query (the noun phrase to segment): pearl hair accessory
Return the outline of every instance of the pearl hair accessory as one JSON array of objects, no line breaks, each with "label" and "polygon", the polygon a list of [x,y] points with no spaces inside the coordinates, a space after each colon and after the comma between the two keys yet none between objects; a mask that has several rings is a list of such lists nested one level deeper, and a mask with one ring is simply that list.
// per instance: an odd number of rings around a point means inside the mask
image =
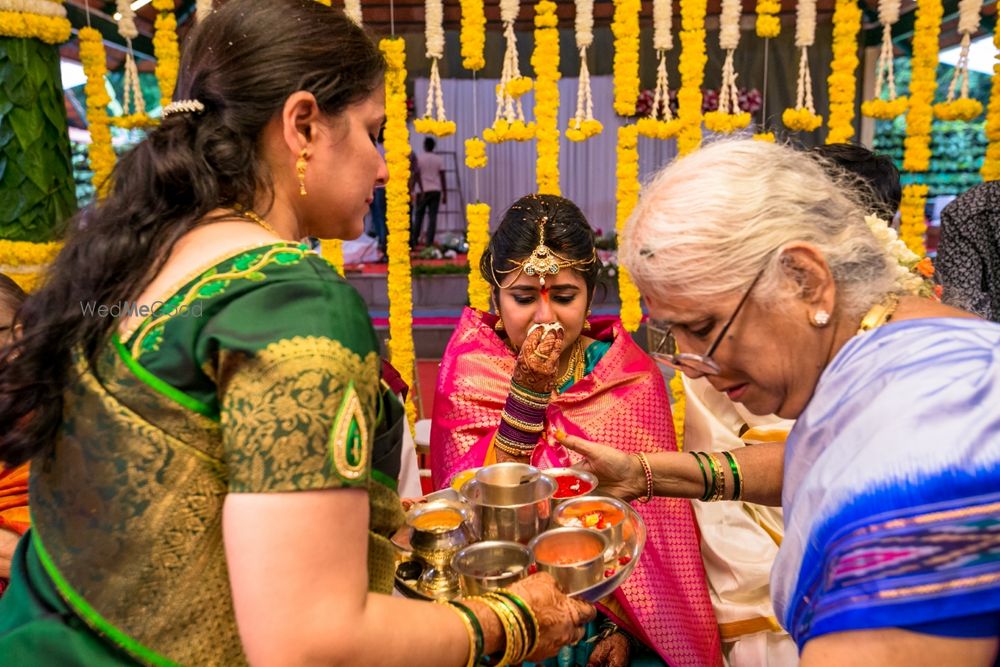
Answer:
[{"label": "pearl hair accessory", "polygon": [[199,100],[194,99],[190,100],[179,100],[172,102],[162,109],[162,117],[165,118],[172,114],[181,113],[202,113],[205,109],[205,107]]}]

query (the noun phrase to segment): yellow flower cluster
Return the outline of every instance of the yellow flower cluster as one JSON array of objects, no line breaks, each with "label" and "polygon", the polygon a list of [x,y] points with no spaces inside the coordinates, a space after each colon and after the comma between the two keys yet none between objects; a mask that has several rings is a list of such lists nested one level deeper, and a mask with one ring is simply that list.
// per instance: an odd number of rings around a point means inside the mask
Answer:
[{"label": "yellow flower cluster", "polygon": [[489,242],[489,224],[490,208],[486,203],[476,202],[466,206],[469,273],[468,294],[470,304],[472,308],[486,312],[490,309],[490,285],[482,276],[479,270],[480,262]]},{"label": "yellow flower cluster", "polygon": [[938,119],[948,121],[960,120],[968,122],[973,120],[983,113],[983,108],[982,103],[975,99],[969,98],[959,98],[951,101],[938,103],[933,105],[933,110],[934,114]]},{"label": "yellow flower cluster", "polygon": [[686,400],[683,383],[680,371],[675,371],[673,378],[669,381],[669,386],[674,400],[671,409],[677,445],[679,451],[683,451],[684,426],[685,422]]},{"label": "yellow flower cluster", "polygon": [[594,119],[580,121],[579,124],[571,118],[566,133],[568,139],[575,142],[580,142],[597,135],[603,131],[603,126],[598,120]]},{"label": "yellow flower cluster", "polygon": [[933,114],[932,104],[937,87],[936,72],[938,61],[938,43],[943,10],[941,0],[918,0],[914,30],[909,97],[909,107],[906,118],[906,136],[904,140],[903,168],[911,172],[927,172],[931,156],[931,137]]},{"label": "yellow flower cluster", "polygon": [[561,195],[559,167],[560,132],[558,124],[558,113],[560,101],[558,82],[561,77],[559,70],[559,47],[558,18],[556,14],[556,4],[550,0],[541,0],[536,4],[535,27],[535,47],[531,57],[531,63],[536,75],[535,96],[535,107],[537,148],[536,169],[537,191],[541,194]]},{"label": "yellow flower cluster", "polygon": [[781,27],[780,19],[778,16],[781,10],[781,5],[780,0],[758,0],[756,6],[756,11],[757,15],[755,27],[757,37],[765,38],[775,38],[779,36]]},{"label": "yellow flower cluster", "polygon": [[[409,253],[410,211],[410,195],[408,185],[410,178],[410,146],[407,125],[405,50],[405,41],[400,38],[381,39],[379,45],[387,63],[385,78],[386,114],[384,141],[389,178],[386,188],[387,212],[387,228],[389,320],[389,349],[390,361],[405,381],[412,389],[415,359],[412,331],[412,289]],[[411,397],[407,398],[406,407],[411,427],[416,421],[416,410]]]},{"label": "yellow flower cluster", "polygon": [[714,132],[728,134],[732,133],[749,125],[751,118],[749,112],[732,113],[732,114],[719,111],[712,111],[704,114],[704,120],[706,128]]},{"label": "yellow flower cluster", "polygon": [[528,141],[535,137],[536,130],[534,122],[526,122],[518,120],[509,122],[502,118],[494,120],[494,124],[483,131],[483,139],[488,143],[499,143],[512,140],[517,141]]},{"label": "yellow flower cluster", "polygon": [[59,16],[48,16],[23,12],[7,11],[0,11],[0,37],[33,38],[49,44],[59,44],[69,39],[71,32],[71,24],[67,18]]},{"label": "yellow flower cluster", "polygon": [[330,263],[342,277],[344,274],[343,240],[338,239],[322,239],[320,245],[321,255]]},{"label": "yellow flower cluster", "polygon": [[0,240],[0,266],[21,288],[30,293],[42,285],[45,276],[47,265],[51,263],[62,247],[62,242],[36,243],[32,242]]},{"label": "yellow flower cluster", "polygon": [[858,55],[858,34],[861,28],[862,12],[855,0],[836,0],[833,18],[833,58],[828,82],[830,106],[826,144],[849,142],[854,134],[853,120],[854,116],[856,85],[855,73],[859,64]]},{"label": "yellow flower cluster", "polygon": [[888,100],[879,98],[868,100],[862,103],[861,108],[862,114],[869,117],[882,120],[892,120],[906,112],[908,105],[908,97],[904,96],[900,96],[893,100]]},{"label": "yellow flower cluster", "polygon": [[925,208],[928,191],[928,185],[911,184],[904,187],[900,207],[901,220],[899,237],[911,251],[922,257],[926,254],[924,240],[926,231],[925,216]]},{"label": "yellow flower cluster", "polygon": [[157,125],[159,120],[151,118],[144,113],[134,113],[122,116],[110,118],[110,124],[121,129],[132,129]]},{"label": "yellow flower cluster", "polygon": [[[530,77],[521,76],[510,79],[506,85],[506,93],[515,99],[521,97],[532,90],[534,83]],[[497,92],[500,93],[500,83],[497,86]]]},{"label": "yellow flower cluster", "polygon": [[173,0],[153,0],[153,6],[158,12],[154,25],[155,31],[153,41],[156,60],[155,73],[159,84],[161,96],[161,106],[166,106],[171,102],[178,75],[179,63],[179,53],[176,18],[174,12],[175,4]]},{"label": "yellow flower cluster", "polygon": [[473,169],[480,169],[486,167],[488,162],[486,151],[485,143],[477,137],[473,137],[464,141],[465,151],[465,163],[468,168]]},{"label": "yellow flower cluster", "polygon": [[486,20],[484,12],[484,0],[461,0],[461,24],[460,35],[461,53],[463,60],[463,66],[467,69],[475,71],[485,67],[484,49],[485,43],[485,28]]},{"label": "yellow flower cluster", "polygon": [[450,136],[456,132],[456,123],[453,121],[440,121],[433,118],[425,117],[414,120],[414,128],[416,132],[423,134],[428,134],[440,137]]},{"label": "yellow flower cluster", "polygon": [[680,155],[686,155],[699,147],[702,139],[701,128],[701,113],[703,98],[701,87],[704,75],[704,69],[707,62],[705,21],[707,9],[707,0],[681,0],[681,10],[682,28],[680,36],[682,46],[678,68],[681,76],[681,87],[678,93],[680,128],[678,138],[678,150]]},{"label": "yellow flower cluster", "polygon": [[110,186],[110,176],[116,161],[116,157],[112,147],[107,107],[111,101],[107,91],[105,81],[106,71],[106,55],[101,34],[95,29],[87,27],[79,30],[80,57],[87,79],[85,87],[88,127],[91,137],[91,143],[89,149],[89,165],[93,173],[92,182],[100,198],[106,194]]},{"label": "yellow flower cluster", "polygon": [[776,142],[776,135],[772,132],[762,132],[753,134],[752,139],[755,141],[774,143]]},{"label": "yellow flower cluster", "polygon": [[639,93],[639,15],[641,7],[641,0],[614,0],[615,11],[611,27],[614,38],[614,61],[613,65],[614,83],[614,110],[622,116],[631,116],[635,114],[635,108]]},{"label": "yellow flower cluster", "polygon": [[[1000,180],[1000,62],[994,63],[991,94],[988,106],[985,125],[985,132],[988,143],[985,158],[981,170],[981,175],[985,181]],[[1000,51],[1000,30],[996,30],[994,36],[994,44],[998,52]],[[998,54],[998,60],[1000,60],[1000,52]]]},{"label": "yellow flower cluster", "polygon": [[[636,125],[626,125],[618,128],[617,162],[616,167],[617,188],[616,195],[616,231],[620,242],[622,238],[625,224],[638,201],[639,189],[638,132]],[[638,329],[642,318],[639,293],[628,272],[624,266],[619,265],[618,272],[619,295],[621,302],[621,319],[626,331],[634,332]]]},{"label": "yellow flower cluster", "polygon": [[822,118],[817,114],[812,112],[807,108],[803,107],[798,109],[792,108],[787,108],[783,111],[782,118],[783,123],[789,130],[796,131],[813,131],[822,125]]},{"label": "yellow flower cluster", "polygon": [[680,130],[680,123],[679,119],[674,118],[668,121],[655,119],[651,117],[644,117],[637,121],[636,126],[639,134],[645,137],[654,139],[665,140],[673,138],[677,136]]}]

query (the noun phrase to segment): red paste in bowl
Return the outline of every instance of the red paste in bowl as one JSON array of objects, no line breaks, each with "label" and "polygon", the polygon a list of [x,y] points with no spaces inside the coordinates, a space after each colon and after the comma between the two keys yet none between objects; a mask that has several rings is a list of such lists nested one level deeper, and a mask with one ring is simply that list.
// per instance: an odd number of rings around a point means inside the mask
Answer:
[{"label": "red paste in bowl", "polygon": [[554,497],[557,499],[569,498],[587,494],[593,489],[593,485],[587,481],[573,475],[560,475],[555,477],[557,488]]}]

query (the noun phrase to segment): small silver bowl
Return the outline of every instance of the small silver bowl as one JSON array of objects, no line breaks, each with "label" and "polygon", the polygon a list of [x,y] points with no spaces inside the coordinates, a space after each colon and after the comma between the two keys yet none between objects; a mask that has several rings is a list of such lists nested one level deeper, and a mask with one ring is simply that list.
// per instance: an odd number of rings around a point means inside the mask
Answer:
[{"label": "small silver bowl", "polygon": [[[556,481],[556,493],[553,497],[553,502],[558,504],[570,499],[591,494],[595,491],[598,485],[598,479],[591,473],[573,468],[564,467],[547,469],[542,472]],[[562,480],[567,477],[576,478],[578,489],[566,488],[566,483]]]},{"label": "small silver bowl", "polygon": [[485,502],[484,497],[484,488],[477,478],[470,479],[462,488],[461,494],[472,509],[475,519],[474,530],[481,540],[500,540],[526,543],[548,527],[552,511],[551,498],[555,491],[555,482],[547,476],[539,474],[538,479],[529,486],[531,493],[523,503],[501,505]]},{"label": "small silver bowl", "polygon": [[539,469],[529,465],[520,463],[509,462],[495,464],[481,468],[475,473],[474,478],[480,484],[482,504],[496,506],[503,506],[520,505],[533,501],[536,495],[535,486],[541,476]]},{"label": "small silver bowl", "polygon": [[[584,496],[563,501],[555,510],[553,516],[553,523],[559,526],[584,528],[604,534],[608,542],[605,558],[610,561],[616,558],[624,540],[624,530],[630,514],[628,506],[618,499],[600,496]],[[607,524],[603,527],[588,524],[587,518],[597,511],[603,512]]]},{"label": "small silver bowl", "polygon": [[452,560],[452,568],[460,577],[462,593],[467,596],[478,595],[506,587],[526,576],[531,562],[531,552],[527,547],[516,542],[504,541],[486,541],[468,545],[456,553]]},{"label": "small silver bowl", "polygon": [[568,595],[584,590],[602,580],[605,569],[605,560],[604,555],[608,547],[607,538],[599,532],[583,528],[554,528],[538,535],[528,545],[538,570],[550,573],[555,579],[560,589]]}]

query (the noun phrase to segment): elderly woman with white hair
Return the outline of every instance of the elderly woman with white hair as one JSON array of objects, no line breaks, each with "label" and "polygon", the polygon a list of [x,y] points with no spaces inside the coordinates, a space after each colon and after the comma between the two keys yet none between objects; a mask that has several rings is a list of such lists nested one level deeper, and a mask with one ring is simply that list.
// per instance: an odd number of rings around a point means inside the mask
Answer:
[{"label": "elderly woman with white hair", "polygon": [[634,457],[568,436],[564,444],[583,454],[608,491],[627,498],[664,495],[714,500],[741,499],[784,506],[785,534],[770,582],[775,612],[800,648],[802,665],[992,665],[997,658],[1000,602],[1000,326],[910,293],[912,278],[898,264],[890,247],[870,229],[854,189],[833,181],[819,164],[784,146],[748,141],[715,143],[670,165],[647,187],[624,235],[622,259],[646,300],[653,323],[672,334],[656,355],[690,377],[702,377],[752,413],[798,419],[784,445],[761,444],[720,455],[673,452]]}]

